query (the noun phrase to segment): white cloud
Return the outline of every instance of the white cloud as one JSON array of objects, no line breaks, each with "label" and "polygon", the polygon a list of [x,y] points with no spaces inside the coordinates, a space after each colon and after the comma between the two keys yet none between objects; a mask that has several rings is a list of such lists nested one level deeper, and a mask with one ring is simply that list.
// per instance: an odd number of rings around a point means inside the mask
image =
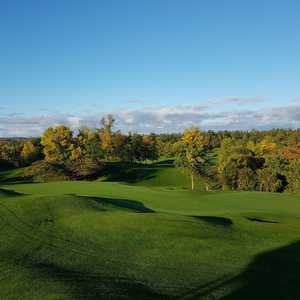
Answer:
[{"label": "white cloud", "polygon": [[[198,126],[204,129],[221,130],[244,130],[259,129],[282,128],[300,128],[300,104],[292,104],[280,107],[269,107],[262,109],[242,109],[213,111],[210,105],[193,104],[193,105],[151,107],[140,109],[135,109],[111,112],[117,120],[116,127],[125,132],[131,131],[138,132],[178,132],[189,126]],[[100,113],[72,114],[51,114],[32,116],[30,117],[17,114],[9,115],[0,117],[0,136],[40,136],[47,127],[63,124],[74,129],[81,126],[98,127],[100,120],[106,112],[98,112]]]}]

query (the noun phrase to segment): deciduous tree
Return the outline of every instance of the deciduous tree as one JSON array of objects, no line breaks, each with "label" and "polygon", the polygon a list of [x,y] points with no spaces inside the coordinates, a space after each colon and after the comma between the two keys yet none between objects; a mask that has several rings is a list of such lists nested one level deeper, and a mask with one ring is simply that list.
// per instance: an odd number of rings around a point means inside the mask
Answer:
[{"label": "deciduous tree", "polygon": [[100,130],[101,149],[105,152],[106,156],[106,159],[111,159],[113,154],[113,133],[112,129],[115,122],[115,121],[114,117],[110,114],[105,117],[102,118],[101,123],[102,126]]},{"label": "deciduous tree", "polygon": [[48,128],[44,133],[41,139],[41,143],[44,147],[43,150],[45,157],[45,161],[52,163],[63,163],[70,159],[71,153],[73,149],[72,142],[73,144],[73,134],[71,130],[67,127],[63,125],[58,125],[60,126],[52,127]]},{"label": "deciduous tree", "polygon": [[205,156],[205,152],[203,136],[198,128],[192,127],[193,128],[186,129],[183,134],[182,138],[178,144],[178,154],[176,160],[177,165],[181,167],[185,168],[189,171],[191,179],[191,189],[194,190],[195,188],[195,175],[200,174],[204,169],[205,163],[206,161]]},{"label": "deciduous tree", "polygon": [[38,158],[39,152],[36,146],[30,141],[26,141],[23,145],[22,150],[20,154],[21,159],[23,164],[26,165],[30,164]]}]

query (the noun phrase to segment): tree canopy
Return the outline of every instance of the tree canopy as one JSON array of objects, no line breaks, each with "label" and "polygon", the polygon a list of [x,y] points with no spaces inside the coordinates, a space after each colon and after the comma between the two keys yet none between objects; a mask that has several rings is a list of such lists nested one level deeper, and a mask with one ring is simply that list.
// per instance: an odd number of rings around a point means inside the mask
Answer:
[{"label": "tree canopy", "polygon": [[143,134],[129,132],[125,134],[119,130],[115,130],[115,119],[111,114],[101,119],[100,128],[91,128],[83,127],[73,130],[64,125],[53,126],[47,129],[40,138],[21,140],[4,139],[0,140],[0,168],[27,166],[33,164],[35,167],[37,161],[47,164],[43,167],[39,165],[39,172],[46,170],[59,170],[59,174],[64,174],[68,178],[74,179],[93,178],[102,172],[103,165],[111,161],[143,162],[167,159],[174,160],[176,166],[183,168],[189,173],[191,180],[191,189],[195,190],[195,178],[201,178],[207,189],[255,190],[267,192],[300,192],[300,130],[282,129],[277,129],[266,131],[203,131],[195,127],[187,128],[183,133]]}]

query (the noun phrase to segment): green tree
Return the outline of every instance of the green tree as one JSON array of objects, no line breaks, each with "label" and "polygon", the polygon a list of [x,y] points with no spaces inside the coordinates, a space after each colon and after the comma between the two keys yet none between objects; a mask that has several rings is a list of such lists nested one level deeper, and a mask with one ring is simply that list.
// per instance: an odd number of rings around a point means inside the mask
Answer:
[{"label": "green tree", "polygon": [[74,156],[76,157],[77,155],[77,159],[81,159],[86,158],[93,159],[98,161],[104,158],[104,152],[100,147],[100,140],[98,135],[97,132],[86,127],[83,127],[79,128],[78,133],[75,139],[75,149],[77,148],[76,152]]},{"label": "green tree", "polygon": [[239,155],[234,157],[229,161],[224,170],[224,176],[226,176],[226,183],[231,189],[248,190],[252,190],[256,188],[257,182],[257,177],[256,170],[258,167],[255,157],[246,155]]},{"label": "green tree", "polygon": [[255,188],[257,184],[257,179],[256,170],[262,167],[263,163],[262,159],[258,157],[255,157],[254,153],[242,144],[241,142],[233,140],[232,138],[227,138],[222,141],[221,146],[217,151],[217,167],[221,183],[223,190],[227,187],[234,189],[251,190]]},{"label": "green tree", "polygon": [[[232,170],[236,171],[234,170],[237,168],[230,166],[229,168],[229,162],[230,164],[231,160],[237,157],[241,151],[240,152],[240,148],[235,141],[231,138],[225,138],[221,143],[220,148],[217,149],[217,157],[216,161],[217,169],[219,174],[220,180],[223,189],[224,191],[229,184],[230,184],[229,180],[235,177],[232,174]],[[230,173],[231,170],[231,175]]]},{"label": "green tree", "polygon": [[126,148],[125,148],[127,159],[132,162],[135,161],[139,161],[143,160],[143,150],[144,152],[143,145],[143,139],[142,135],[138,134],[133,134],[129,133],[126,144]]},{"label": "green tree", "polygon": [[156,160],[158,157],[158,150],[156,136],[154,133],[152,133],[148,135],[144,135],[142,139],[142,160]]}]

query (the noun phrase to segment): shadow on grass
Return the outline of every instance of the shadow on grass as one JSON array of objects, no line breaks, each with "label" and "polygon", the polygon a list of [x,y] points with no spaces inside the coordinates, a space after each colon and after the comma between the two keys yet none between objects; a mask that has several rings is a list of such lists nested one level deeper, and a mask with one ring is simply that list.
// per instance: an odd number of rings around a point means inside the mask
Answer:
[{"label": "shadow on grass", "polygon": [[237,276],[224,280],[213,282],[206,288],[200,287],[182,295],[177,299],[214,299],[237,300],[244,299],[248,300],[259,299],[271,299],[275,300],[284,299],[300,299],[300,241],[284,247],[258,255],[248,266],[245,271]]},{"label": "shadow on grass", "polygon": [[155,162],[150,165],[153,167],[158,167],[163,168],[167,167],[169,168],[173,168],[175,167],[174,162],[174,160],[172,159],[166,159],[168,160],[164,160],[157,162]]},{"label": "shadow on grass", "polygon": [[39,276],[39,278],[51,279],[62,283],[69,288],[68,290],[72,299],[81,300],[118,299],[139,299],[143,300],[158,299],[172,299],[166,295],[163,295],[155,291],[141,282],[138,282],[132,279],[124,277],[112,277],[101,274],[84,272],[80,272],[69,270],[57,265],[49,263],[34,262],[27,258],[23,265]]},{"label": "shadow on grass", "polygon": [[159,169],[164,168],[169,168],[174,167],[173,160],[167,160],[163,161],[147,164],[131,162],[108,162],[105,166],[103,170],[101,175],[105,177],[105,181],[125,182],[130,184],[137,183],[141,181],[150,179],[154,178]]},{"label": "shadow on grass", "polygon": [[[170,168],[174,167],[173,160],[165,160],[157,162],[149,163],[142,163],[122,161],[112,162],[106,162],[102,170],[98,174],[94,175],[90,178],[84,178],[87,180],[94,180],[100,176],[105,177],[104,181],[123,182],[131,184],[141,181],[149,179],[154,178],[159,169],[164,168]],[[0,185],[18,184],[33,183],[33,176],[22,176],[22,172],[17,168],[9,167],[11,168],[2,168],[0,171]],[[48,175],[51,177],[52,174]]]},{"label": "shadow on grass", "polygon": [[24,176],[20,175],[19,169],[6,169],[8,170],[1,171],[0,174],[0,185],[20,184],[31,183],[33,182],[31,176]]},{"label": "shadow on grass", "polygon": [[[105,206],[108,205],[110,206],[128,210],[135,212],[142,213],[152,213],[156,211],[146,207],[143,203],[135,200],[120,199],[108,198],[101,197],[81,196],[77,196],[76,194],[76,198],[77,197],[88,200],[92,200],[99,204],[101,204]],[[71,194],[69,195],[73,195],[75,194]]]},{"label": "shadow on grass", "polygon": [[254,217],[246,217],[246,219],[248,219],[250,221],[265,223],[280,223],[277,221],[273,221],[265,219],[258,218]]},{"label": "shadow on grass", "polygon": [[205,285],[199,287],[181,295],[172,297],[165,294],[161,294],[141,282],[137,282],[129,278],[115,277],[108,277],[98,274],[93,274],[70,271],[54,265],[41,263],[37,263],[33,265],[34,271],[39,272],[64,283],[70,287],[73,299],[138,299],[221,299],[225,300],[256,299],[273,299],[277,300],[282,299],[300,299],[300,287],[299,283],[300,273],[300,241],[293,244],[259,255],[248,266],[246,270],[239,275],[231,278],[221,278]]},{"label": "shadow on grass", "polygon": [[143,166],[135,164],[121,163],[110,163],[105,166],[105,167],[102,172],[102,176],[105,176],[105,181],[121,182],[132,183],[137,183],[137,182],[149,179],[154,178],[157,171],[157,169],[148,167],[143,165]]},{"label": "shadow on grass", "polygon": [[232,220],[228,218],[223,217],[209,216],[193,216],[193,218],[201,220],[209,223],[214,225],[229,226],[233,224]]},{"label": "shadow on grass", "polygon": [[11,197],[22,196],[26,194],[19,193],[13,190],[9,190],[1,188],[0,189],[0,198],[1,196],[6,197]]}]

